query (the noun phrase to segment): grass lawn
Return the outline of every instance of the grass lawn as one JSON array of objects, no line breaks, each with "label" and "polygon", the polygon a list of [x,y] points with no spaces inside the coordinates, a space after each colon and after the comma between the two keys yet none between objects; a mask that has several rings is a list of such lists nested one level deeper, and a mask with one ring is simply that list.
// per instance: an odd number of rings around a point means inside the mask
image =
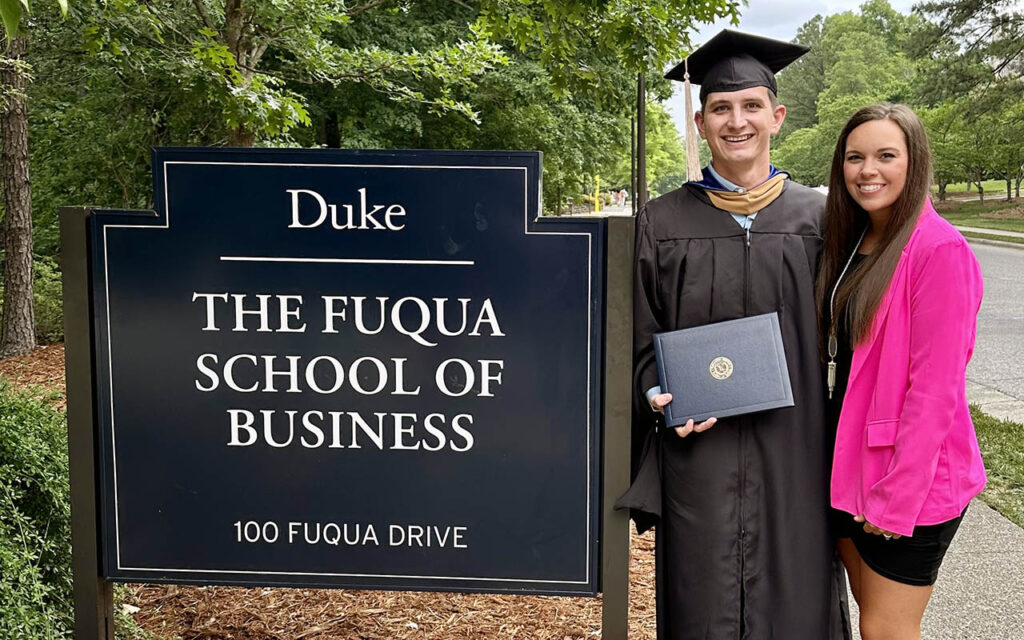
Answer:
[{"label": "grass lawn", "polygon": [[[1018,200],[1007,202],[1003,200],[996,199],[991,201],[987,200],[984,205],[976,201],[949,201],[942,203],[934,202],[936,208],[941,215],[955,225],[969,226],[1020,232],[1024,233],[1024,201]],[[1014,217],[997,217],[1001,215]]]},{"label": "grass lawn", "polygon": [[981,495],[981,499],[1018,525],[1024,527],[1024,425],[996,419],[971,406],[971,412],[988,475],[988,486]]},{"label": "grass lawn", "polygon": [[[987,199],[990,195],[995,195],[1002,194],[1005,198],[1006,182],[1002,180],[988,180],[983,182],[984,191]],[[947,185],[947,194],[961,194],[967,192],[968,183],[960,183]],[[973,182],[970,186],[970,193],[976,196],[978,191]],[[937,192],[937,188],[933,187],[933,192]],[[1015,183],[1013,186],[1015,193]]]}]

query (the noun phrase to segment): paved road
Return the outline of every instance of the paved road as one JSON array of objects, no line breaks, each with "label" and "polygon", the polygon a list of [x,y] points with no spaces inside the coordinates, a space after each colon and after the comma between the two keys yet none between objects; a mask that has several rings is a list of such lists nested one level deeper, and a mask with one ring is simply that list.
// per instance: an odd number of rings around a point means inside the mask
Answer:
[{"label": "paved road", "polygon": [[[974,355],[968,367],[969,392],[973,403],[983,397],[995,407],[1002,400],[1024,402],[1024,248],[1008,247],[972,243],[972,247],[980,262],[985,282],[985,293],[978,321],[978,333]],[[1014,420],[1022,422],[1023,415]]]}]

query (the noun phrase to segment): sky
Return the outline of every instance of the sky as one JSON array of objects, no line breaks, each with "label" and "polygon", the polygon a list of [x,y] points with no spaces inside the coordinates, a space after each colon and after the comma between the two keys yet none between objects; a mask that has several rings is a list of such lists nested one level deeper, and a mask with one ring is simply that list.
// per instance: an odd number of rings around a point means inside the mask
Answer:
[{"label": "sky", "polygon": [[[857,9],[865,0],[828,0],[824,2],[801,0],[748,0],[748,6],[742,8],[739,26],[734,28],[726,19],[707,25],[701,25],[690,38],[696,48],[725,28],[732,28],[791,42],[800,26],[818,14],[829,15]],[[685,135],[685,101],[681,83],[675,83],[676,89],[668,106],[680,135]],[[891,7],[903,13],[909,13],[915,0],[889,0]],[[698,104],[698,87],[694,87],[692,98],[695,110]]]}]

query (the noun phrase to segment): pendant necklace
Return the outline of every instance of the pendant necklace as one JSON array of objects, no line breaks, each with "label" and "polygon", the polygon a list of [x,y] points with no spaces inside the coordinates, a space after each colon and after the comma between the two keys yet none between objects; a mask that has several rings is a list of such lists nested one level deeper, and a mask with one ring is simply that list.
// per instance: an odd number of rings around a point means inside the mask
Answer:
[{"label": "pendant necklace", "polygon": [[867,226],[862,233],[858,241],[839,276],[832,290],[830,298],[830,326],[827,347],[829,359],[827,370],[828,398],[832,400],[836,379],[836,364],[835,359],[838,352],[838,343],[836,331],[837,322],[835,318],[834,303],[835,296],[838,289],[862,243],[867,231]]}]

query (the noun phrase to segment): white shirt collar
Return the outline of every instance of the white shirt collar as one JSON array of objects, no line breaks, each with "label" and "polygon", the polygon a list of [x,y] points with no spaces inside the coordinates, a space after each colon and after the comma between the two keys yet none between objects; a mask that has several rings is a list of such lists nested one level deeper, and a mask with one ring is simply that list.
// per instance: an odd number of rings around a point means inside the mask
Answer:
[{"label": "white shirt collar", "polygon": [[716,171],[711,163],[709,163],[708,168],[713,177],[725,188],[730,191],[744,193],[748,190],[724,178]]}]

